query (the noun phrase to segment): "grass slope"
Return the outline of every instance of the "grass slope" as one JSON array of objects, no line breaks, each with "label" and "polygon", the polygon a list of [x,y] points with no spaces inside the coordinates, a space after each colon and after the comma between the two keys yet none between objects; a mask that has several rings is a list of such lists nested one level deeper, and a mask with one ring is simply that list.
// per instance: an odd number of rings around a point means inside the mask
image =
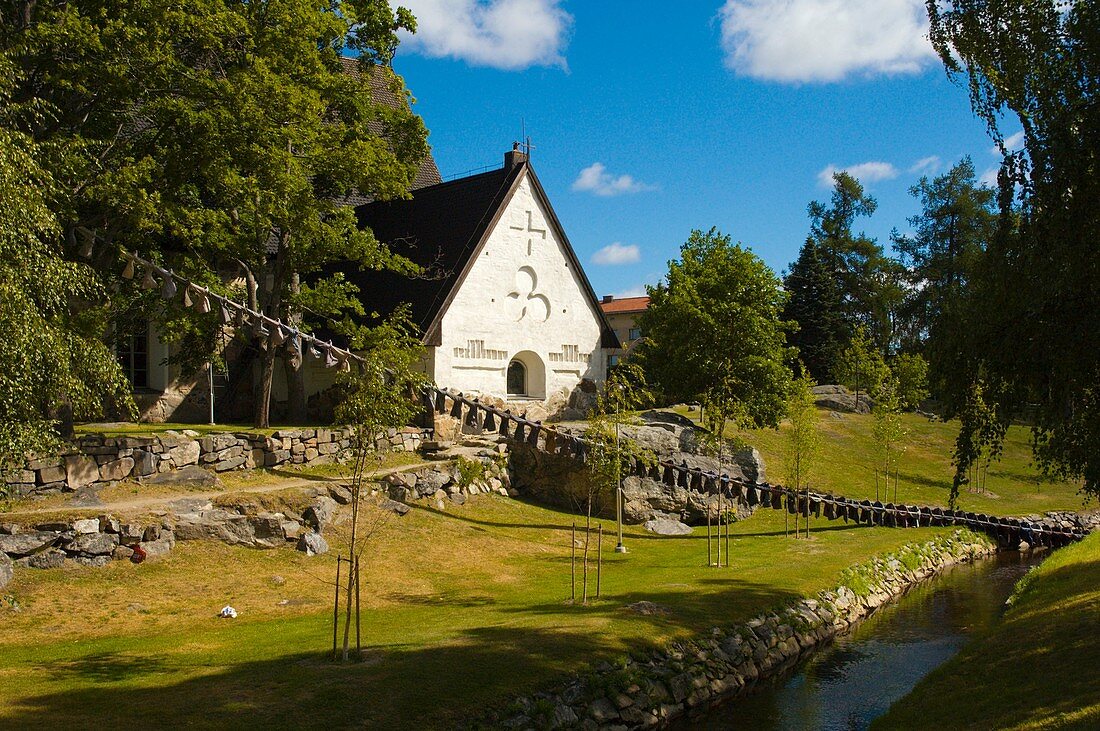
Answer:
[{"label": "grass slope", "polygon": [[1093,729],[1100,728],[1100,634],[1100,534],[1094,534],[1081,543],[1057,551],[1019,584],[1013,605],[1001,623],[963,648],[956,657],[936,670],[873,725],[875,729]]},{"label": "grass slope", "polygon": [[[289,550],[258,551],[207,543],[183,543],[163,561],[137,566],[119,562],[102,569],[74,567],[47,571],[19,571],[7,591],[22,610],[0,609],[0,726],[25,728],[130,724],[213,727],[330,726],[366,725],[373,728],[448,727],[457,718],[518,693],[531,691],[589,663],[699,633],[716,624],[745,620],[761,610],[833,585],[844,568],[907,542],[925,540],[941,531],[822,525],[809,541],[784,538],[781,514],[766,511],[735,526],[730,569],[707,569],[705,534],[667,539],[629,529],[627,555],[614,554],[610,523],[605,523],[603,598],[589,607],[569,606],[570,515],[495,496],[479,496],[443,512],[421,507],[391,522],[372,543],[364,578],[364,645],[370,649],[366,662],[343,666],[324,659],[332,637],[331,599],[334,562],[331,556],[310,559]],[[669,608],[667,616],[640,616],[624,607],[643,598]],[[217,620],[214,615],[226,602],[239,609],[239,620]]]},{"label": "grass slope", "polygon": [[[962,491],[959,502],[962,509],[999,515],[1022,515],[1053,510],[1080,510],[1084,503],[1075,483],[1042,481],[1039,472],[1033,467],[1028,428],[1013,425],[1006,436],[1003,457],[988,468],[988,493]],[[810,480],[812,489],[860,499],[875,499],[875,443],[872,435],[873,417],[868,415],[821,413],[822,451]],[[958,422],[932,422],[915,414],[902,414],[902,421],[911,433],[901,460],[897,498],[900,502],[946,506],[954,471],[950,457],[958,431]],[[736,432],[738,436],[759,450],[764,458],[770,481],[782,484],[788,425],[785,421],[779,430],[767,429]],[[688,416],[698,416],[681,407],[675,411]],[[893,500],[893,487],[888,499]]]}]

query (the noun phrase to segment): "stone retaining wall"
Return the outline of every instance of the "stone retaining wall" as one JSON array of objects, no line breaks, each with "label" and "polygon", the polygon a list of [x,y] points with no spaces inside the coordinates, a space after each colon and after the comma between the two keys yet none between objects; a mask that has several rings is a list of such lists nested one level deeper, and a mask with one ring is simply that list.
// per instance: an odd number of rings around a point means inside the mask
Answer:
[{"label": "stone retaining wall", "polygon": [[[144,479],[192,465],[200,465],[215,472],[287,465],[313,465],[343,461],[350,457],[353,441],[351,429],[342,428],[311,428],[296,430],[280,430],[271,435],[249,432],[217,432],[205,436],[191,430],[169,431],[153,436],[110,436],[94,434],[77,437],[67,452],[55,458],[27,460],[23,469],[5,473],[4,478],[9,493],[22,497],[72,491],[89,486],[113,484],[126,479]],[[393,431],[379,440],[379,448],[414,452],[425,437],[425,431],[417,427]]]},{"label": "stone retaining wall", "polygon": [[[893,597],[948,566],[988,556],[996,550],[986,538],[958,529],[954,534],[919,545],[909,545],[844,572],[839,586],[781,609],[764,613],[741,625],[714,628],[704,636],[615,664],[603,662],[591,673],[550,691],[516,699],[506,710],[473,722],[472,727],[524,729],[589,728],[645,729],[667,727],[675,718],[707,711],[760,681],[780,674],[810,652],[851,628]],[[626,609],[644,612],[661,612],[661,608],[643,601]]]}]

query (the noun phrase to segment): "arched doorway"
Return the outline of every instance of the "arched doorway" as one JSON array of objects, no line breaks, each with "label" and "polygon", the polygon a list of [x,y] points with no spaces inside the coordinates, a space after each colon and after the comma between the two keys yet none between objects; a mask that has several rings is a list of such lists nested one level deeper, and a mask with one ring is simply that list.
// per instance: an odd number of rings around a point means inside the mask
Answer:
[{"label": "arched doorway", "polygon": [[512,360],[509,365],[507,371],[507,391],[508,395],[512,395],[527,396],[527,368],[520,360]]},{"label": "arched doorway", "polygon": [[546,399],[547,381],[546,367],[541,357],[533,351],[527,350],[513,354],[506,371],[506,392],[508,397],[539,399]]}]

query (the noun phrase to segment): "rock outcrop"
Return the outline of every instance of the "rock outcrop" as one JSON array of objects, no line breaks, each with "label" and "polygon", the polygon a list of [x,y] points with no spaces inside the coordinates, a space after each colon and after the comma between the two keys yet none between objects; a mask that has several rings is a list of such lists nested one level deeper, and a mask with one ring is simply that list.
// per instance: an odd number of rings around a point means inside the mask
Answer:
[{"label": "rock outcrop", "polygon": [[[724,472],[732,477],[750,482],[763,482],[767,478],[761,453],[750,447],[719,459],[703,454],[700,430],[688,419],[672,412],[650,411],[641,414],[641,423],[621,427],[621,436],[662,459],[711,472]],[[586,494],[587,475],[572,457],[538,451],[527,445],[512,444],[510,454],[510,466],[515,489],[540,502],[575,510],[581,507],[578,498]],[[647,476],[627,475],[623,479],[624,522],[639,523],[658,518],[669,518],[691,524],[705,523],[708,511],[715,520],[720,510],[730,511],[727,500],[686,487],[670,485]],[[614,515],[614,500],[606,499],[600,503],[598,512],[608,518]],[[740,519],[753,512],[747,505],[737,502],[732,508]],[[563,431],[583,434],[583,424],[562,426]]]},{"label": "rock outcrop", "polygon": [[838,412],[866,414],[871,412],[875,401],[866,393],[861,391],[858,397],[845,387],[840,385],[819,385],[812,388],[815,399],[815,404],[820,408]]}]

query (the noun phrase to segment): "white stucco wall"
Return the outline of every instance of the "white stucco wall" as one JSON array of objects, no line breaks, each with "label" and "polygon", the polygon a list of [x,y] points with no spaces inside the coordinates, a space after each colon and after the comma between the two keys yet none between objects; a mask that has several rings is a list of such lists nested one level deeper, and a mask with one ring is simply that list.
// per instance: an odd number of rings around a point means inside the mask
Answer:
[{"label": "white stucco wall", "polygon": [[606,371],[604,350],[600,347],[600,320],[579,279],[525,175],[441,322],[441,345],[433,350],[432,374],[437,384],[465,392],[476,392],[501,397],[507,396],[506,373],[510,361],[517,356],[528,365],[528,396],[543,399],[563,389],[573,390],[582,378],[601,382]]}]

